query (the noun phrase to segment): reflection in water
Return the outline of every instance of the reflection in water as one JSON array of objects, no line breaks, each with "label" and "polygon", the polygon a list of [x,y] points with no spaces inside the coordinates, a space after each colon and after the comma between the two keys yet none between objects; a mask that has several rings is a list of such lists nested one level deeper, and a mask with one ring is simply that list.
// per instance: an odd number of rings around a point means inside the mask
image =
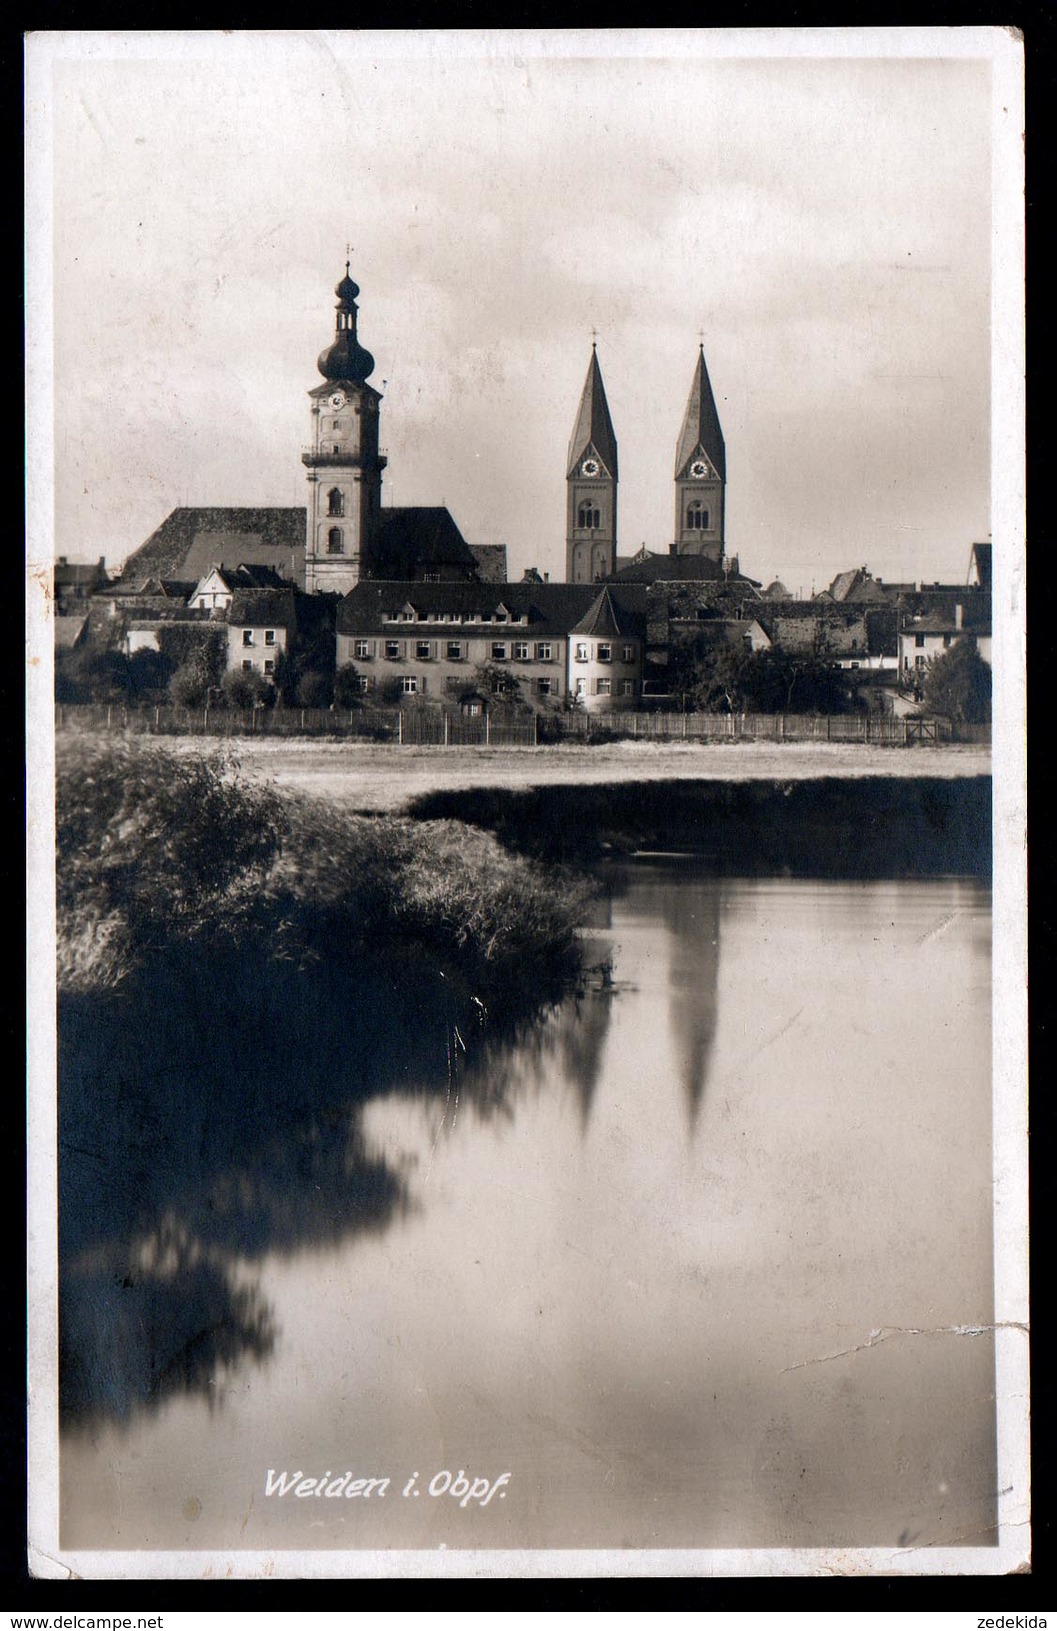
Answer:
[{"label": "reflection in water", "polygon": [[[979,885],[949,881],[870,885],[713,878],[673,861],[624,863],[610,871],[611,920],[592,923],[591,963],[612,963],[513,1042],[475,1029],[471,1007],[432,1008],[406,984],[398,1010],[413,1021],[385,1031],[394,993],[350,1006],[343,1050],[330,1031],[285,1074],[263,1039],[248,1063],[224,1048],[224,1094],[137,1077],[162,1043],[111,1034],[100,1102],[73,1093],[63,1114],[64,1342],[63,1544],[178,1547],[931,1545],[994,1538],[994,1440],[992,1339],[942,1335],[992,1319],[988,899]],[[474,1514],[442,1500],[284,1503],[262,1497],[269,1467],[408,1478],[413,1470],[512,1473],[505,1498]],[[876,1328],[937,1334],[869,1343]],[[203,1513],[196,1529],[181,1515],[191,1494]]]},{"label": "reflection in water", "polygon": [[680,1075],[691,1127],[695,1124],[705,1088],[717,1016],[721,884],[702,888],[700,884],[693,890],[669,887],[664,893],[663,919],[670,932],[669,987],[669,1023],[680,1065]]}]

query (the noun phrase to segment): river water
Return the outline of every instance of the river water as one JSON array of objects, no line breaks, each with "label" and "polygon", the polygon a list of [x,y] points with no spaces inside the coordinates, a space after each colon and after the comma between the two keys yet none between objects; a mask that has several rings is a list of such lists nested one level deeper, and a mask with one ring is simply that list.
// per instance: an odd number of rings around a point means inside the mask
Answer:
[{"label": "river water", "polygon": [[[690,858],[656,856],[616,866],[589,935],[591,956],[612,968],[548,1015],[519,1045],[488,1048],[447,1034],[437,1056],[442,1083],[403,1083],[328,1122],[351,1192],[367,1172],[392,1174],[401,1203],[373,1211],[353,1195],[332,1228],[216,1262],[183,1240],[184,1263],[225,1276],[263,1339],[231,1344],[199,1387],[73,1423],[61,1446],[62,1547],[165,1548],[922,1546],[991,1540],[995,1514],[994,1376],[991,1316],[990,898],[980,883],[954,879],[864,883],[712,878]],[[282,1165],[290,1215],[340,1205],[301,1156]],[[334,1496],[278,1494],[280,1474],[327,1480]],[[157,1266],[174,1247],[180,1220],[168,1219],[149,1249]],[[346,1474],[391,1482],[352,1499],[335,1483]],[[253,1151],[224,1178],[232,1192],[253,1182]]]}]

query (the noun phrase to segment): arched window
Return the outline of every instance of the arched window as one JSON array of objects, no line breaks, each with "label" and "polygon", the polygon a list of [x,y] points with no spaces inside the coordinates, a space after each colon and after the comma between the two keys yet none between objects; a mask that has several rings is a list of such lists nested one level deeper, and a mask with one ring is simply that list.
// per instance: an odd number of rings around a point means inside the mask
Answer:
[{"label": "arched window", "polygon": [[710,519],[709,511],[703,505],[700,500],[694,500],[688,507],[686,522],[688,530],[708,530]]},{"label": "arched window", "polygon": [[591,500],[582,501],[579,507],[577,525],[581,529],[597,529],[601,527],[601,521],[600,510],[592,505]]},{"label": "arched window", "polygon": [[333,527],[328,531],[327,546],[327,550],[328,554],[334,555],[343,553],[343,538],[341,529],[337,527]]},{"label": "arched window", "polygon": [[328,497],[328,514],[331,516],[342,516],[344,512],[343,507],[343,497],[342,493],[339,489],[335,488],[330,490]]}]

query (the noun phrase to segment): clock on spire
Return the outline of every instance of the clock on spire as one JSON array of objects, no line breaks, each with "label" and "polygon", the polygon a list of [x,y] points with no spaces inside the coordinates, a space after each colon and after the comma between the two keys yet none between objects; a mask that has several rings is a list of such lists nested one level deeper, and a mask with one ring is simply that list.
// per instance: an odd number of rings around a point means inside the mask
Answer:
[{"label": "clock on spire", "polygon": [[570,582],[585,583],[603,580],[615,571],[617,539],[617,445],[597,355],[597,331],[592,328],[592,354],[569,447],[567,463],[567,545],[566,579]]},{"label": "clock on spire", "polygon": [[305,590],[346,593],[371,572],[381,512],[381,479],[387,460],[379,451],[379,422],[380,394],[367,381],[375,366],[373,357],[359,342],[357,334],[357,301],[360,291],[350,274],[351,257],[335,290],[337,298],[334,341],[319,357],[317,366],[324,382],[309,392],[312,417],[311,443],[301,452],[309,485],[305,566]]}]

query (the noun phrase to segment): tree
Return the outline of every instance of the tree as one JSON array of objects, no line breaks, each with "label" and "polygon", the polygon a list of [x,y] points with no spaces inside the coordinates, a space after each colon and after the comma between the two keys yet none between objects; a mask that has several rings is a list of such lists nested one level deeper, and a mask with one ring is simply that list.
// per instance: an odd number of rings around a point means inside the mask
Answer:
[{"label": "tree", "polygon": [[69,703],[94,702],[110,703],[127,701],[129,682],[129,661],[119,650],[82,647],[74,651],[57,652],[55,670],[55,693],[57,701]]},{"label": "tree", "polygon": [[476,667],[460,694],[465,695],[476,692],[491,699],[493,707],[515,711],[526,707],[520,677],[503,665],[485,661]]},{"label": "tree", "polygon": [[158,630],[159,648],[162,656],[171,666],[168,688],[173,701],[188,707],[204,706],[211,690],[220,684],[224,673],[227,653],[227,629],[200,624],[174,622]]},{"label": "tree", "polygon": [[973,637],[963,637],[946,651],[930,660],[926,668],[923,686],[923,704],[925,713],[940,715],[956,722],[971,723],[989,723],[991,719],[992,672],[990,667],[980,655]]},{"label": "tree", "polygon": [[800,652],[771,648],[754,652],[729,640],[717,642],[704,630],[688,640],[673,645],[669,659],[669,687],[685,709],[715,712],[781,712],[838,713],[847,711],[851,705],[847,678],[814,649]]},{"label": "tree", "polygon": [[127,668],[129,696],[131,701],[144,701],[164,692],[172,670],[165,656],[153,647],[144,647],[132,653],[128,660]]},{"label": "tree", "polygon": [[363,696],[358,670],[350,662],[338,668],[334,676],[333,689],[333,697],[336,705],[345,708],[351,708],[361,705]]}]

